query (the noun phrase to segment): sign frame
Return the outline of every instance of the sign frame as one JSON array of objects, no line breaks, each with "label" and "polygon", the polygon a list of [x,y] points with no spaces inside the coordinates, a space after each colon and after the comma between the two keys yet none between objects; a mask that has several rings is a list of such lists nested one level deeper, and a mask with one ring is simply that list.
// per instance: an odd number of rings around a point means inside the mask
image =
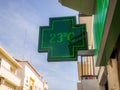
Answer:
[{"label": "sign frame", "polygon": [[[75,16],[71,16],[69,17],[62,17],[50,18],[49,21],[49,26],[40,26],[39,31],[39,35],[38,48],[38,52],[48,52],[48,60],[49,62],[56,61],[54,62],[59,61],[77,61],[77,53],[78,55],[77,51],[80,50],[88,50],[88,43],[87,38],[86,25],[84,24],[76,24],[76,18]],[[57,40],[57,39],[52,40],[54,41],[51,40],[53,44],[54,43],[57,45],[53,47],[56,47],[60,45],[58,44],[56,44],[55,41],[56,40],[59,42],[61,42],[65,43],[65,40],[68,44],[69,39],[71,40],[69,44],[70,44],[70,45],[66,47],[69,48],[70,51],[68,53],[70,54],[70,55],[69,55],[67,56],[57,56],[51,57],[52,54],[53,56],[53,52],[51,52],[51,48],[53,50],[50,45],[50,48],[49,45],[50,41],[49,39],[49,43],[45,42],[46,40],[47,42],[47,39],[43,39],[48,35],[50,39],[50,37],[50,36],[61,35],[64,34],[65,34],[64,38],[67,38],[67,40],[62,38],[62,39]],[[51,33],[52,30],[53,31],[55,27],[54,25],[60,25],[58,26],[59,28],[62,27],[65,29],[61,32],[63,33],[59,32],[59,30],[56,30],[57,34],[52,34]],[[69,30],[63,27],[67,27],[68,28],[64,22],[68,23],[68,25],[71,31],[69,33]],[[75,34],[78,36],[71,37]],[[43,46],[46,44],[46,47]],[[68,49],[67,49],[65,52],[69,50]],[[73,31],[75,32],[73,33],[71,33]],[[79,35],[76,33],[80,33]],[[81,45],[80,47],[80,43],[82,43]],[[72,56],[70,56],[71,54],[72,52]],[[61,47],[59,48],[62,48],[62,44]],[[63,22],[65,24],[62,24]],[[63,31],[66,30],[66,32]],[[77,31],[74,31],[75,29]],[[57,22],[58,24],[55,23]],[[55,33],[55,31],[53,32],[54,33]],[[62,23],[60,23],[61,21]],[[49,29],[50,31],[48,31]],[[57,36],[55,37],[57,38]],[[64,47],[63,49],[65,49]],[[80,42],[81,41],[83,42]]]}]

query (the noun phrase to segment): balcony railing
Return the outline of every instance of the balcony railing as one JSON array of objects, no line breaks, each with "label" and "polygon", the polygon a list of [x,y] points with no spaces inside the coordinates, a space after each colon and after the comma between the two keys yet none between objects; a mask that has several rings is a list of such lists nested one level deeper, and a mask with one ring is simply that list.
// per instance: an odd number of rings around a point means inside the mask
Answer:
[{"label": "balcony railing", "polygon": [[7,69],[3,66],[1,66],[0,69],[0,76],[5,78],[5,80],[12,84],[16,86],[20,86],[21,82],[20,78],[19,78],[13,73]]}]

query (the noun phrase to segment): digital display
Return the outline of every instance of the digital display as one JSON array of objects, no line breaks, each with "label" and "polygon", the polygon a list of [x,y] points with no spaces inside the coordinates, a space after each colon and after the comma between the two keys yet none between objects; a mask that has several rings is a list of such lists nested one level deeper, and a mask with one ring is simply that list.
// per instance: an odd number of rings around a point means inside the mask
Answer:
[{"label": "digital display", "polygon": [[48,61],[73,61],[77,60],[77,51],[80,50],[86,50],[88,49],[87,36],[86,30],[86,26],[85,24],[81,24],[80,26],[80,24],[76,25],[76,18],[74,17],[60,17],[56,18],[50,18],[49,22],[50,26],[41,26],[40,29],[39,36],[39,40],[38,51],[41,52],[48,52]]},{"label": "digital display", "polygon": [[64,38],[68,40],[69,41],[70,41],[70,37],[75,35],[75,33],[74,32],[71,32],[67,33],[56,33],[58,34],[54,33],[50,34],[50,42],[49,40],[50,43],[57,42],[55,43],[60,43],[64,42]]}]

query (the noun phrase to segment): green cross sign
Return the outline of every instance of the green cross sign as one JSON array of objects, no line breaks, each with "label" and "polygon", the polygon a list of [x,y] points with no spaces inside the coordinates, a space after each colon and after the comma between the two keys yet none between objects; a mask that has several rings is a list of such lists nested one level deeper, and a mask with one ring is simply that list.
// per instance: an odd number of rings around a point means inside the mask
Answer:
[{"label": "green cross sign", "polygon": [[87,36],[86,29],[86,25],[84,24],[76,24],[76,18],[73,16],[69,17],[62,17],[54,18],[50,18],[49,23],[50,26],[42,26],[40,27],[39,38],[38,52],[48,52],[48,61],[76,61],[77,59],[77,51],[80,50],[86,50],[88,49]]}]

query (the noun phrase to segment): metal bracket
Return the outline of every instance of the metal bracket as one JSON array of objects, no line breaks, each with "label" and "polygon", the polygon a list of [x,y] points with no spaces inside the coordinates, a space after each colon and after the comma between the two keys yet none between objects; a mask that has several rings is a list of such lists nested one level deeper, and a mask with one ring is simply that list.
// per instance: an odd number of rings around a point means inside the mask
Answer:
[{"label": "metal bracket", "polygon": [[78,52],[78,56],[94,56],[94,49],[90,49],[92,50],[79,50]]}]

